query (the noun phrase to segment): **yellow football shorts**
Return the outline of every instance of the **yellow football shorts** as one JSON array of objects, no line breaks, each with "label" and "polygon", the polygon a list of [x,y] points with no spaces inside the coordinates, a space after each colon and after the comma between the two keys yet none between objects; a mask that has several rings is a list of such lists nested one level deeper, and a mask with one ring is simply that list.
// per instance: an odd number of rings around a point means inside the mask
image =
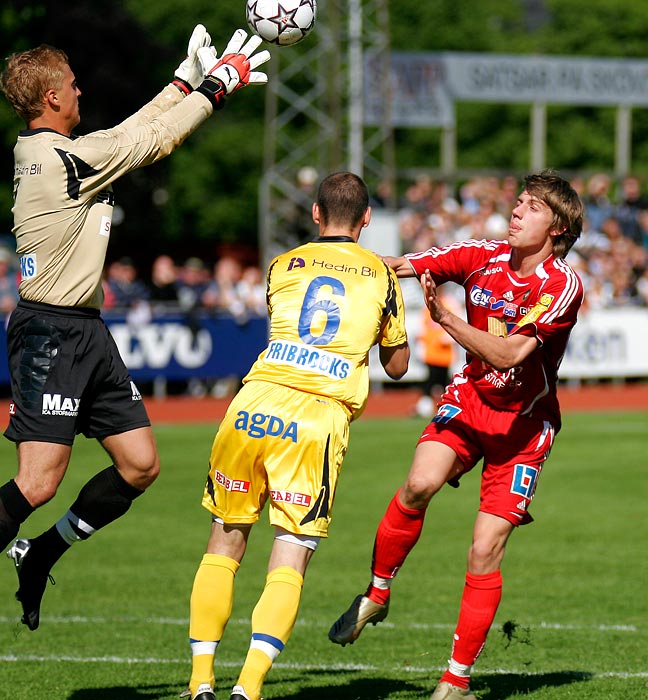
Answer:
[{"label": "yellow football shorts", "polygon": [[211,452],[210,467],[202,503],[205,508],[228,524],[251,524],[257,521],[268,499],[270,523],[294,534],[323,537],[327,536],[336,487],[349,437],[349,413],[338,401],[264,381],[252,381],[245,384],[231,403],[215,437]]}]

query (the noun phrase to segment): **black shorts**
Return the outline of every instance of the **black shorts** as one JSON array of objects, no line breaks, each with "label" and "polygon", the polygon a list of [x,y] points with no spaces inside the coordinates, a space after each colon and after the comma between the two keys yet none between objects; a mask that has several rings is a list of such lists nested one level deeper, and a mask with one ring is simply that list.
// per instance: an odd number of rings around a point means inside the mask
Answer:
[{"label": "black shorts", "polygon": [[21,300],[11,316],[7,330],[8,355],[12,396],[9,425],[4,435],[13,442],[38,441],[72,445],[76,434],[98,439],[151,425],[139,391],[132,380],[113,339],[98,310],[73,307],[61,307]]}]

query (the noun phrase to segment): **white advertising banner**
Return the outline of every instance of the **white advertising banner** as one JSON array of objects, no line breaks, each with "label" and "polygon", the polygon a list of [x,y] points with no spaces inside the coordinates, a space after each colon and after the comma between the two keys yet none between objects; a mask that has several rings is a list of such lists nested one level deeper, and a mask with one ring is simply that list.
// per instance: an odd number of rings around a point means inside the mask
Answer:
[{"label": "white advertising banner", "polygon": [[572,332],[565,356],[558,375],[563,379],[579,379],[617,377],[648,377],[648,309],[642,308],[621,307],[616,309],[591,310],[580,314],[578,322]]},{"label": "white advertising banner", "polygon": [[591,105],[625,105],[648,106],[648,60],[586,58],[492,54],[464,54],[454,53],[443,55],[444,71],[447,86],[454,98],[462,101],[510,103],[541,102],[552,104]]},{"label": "white advertising banner", "polygon": [[534,103],[603,106],[648,106],[648,60],[478,53],[391,52],[390,76],[384,76],[383,64],[374,53],[368,52],[365,58],[364,85],[364,120],[367,125],[379,125],[389,121],[393,126],[410,127],[451,127],[455,123],[455,102]]}]

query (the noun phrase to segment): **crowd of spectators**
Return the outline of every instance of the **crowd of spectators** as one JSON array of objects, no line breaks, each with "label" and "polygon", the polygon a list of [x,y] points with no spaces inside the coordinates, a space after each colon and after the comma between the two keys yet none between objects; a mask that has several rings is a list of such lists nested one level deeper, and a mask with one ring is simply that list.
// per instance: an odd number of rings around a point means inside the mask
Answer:
[{"label": "crowd of spectators", "polygon": [[[587,308],[612,308],[620,306],[648,306],[648,197],[643,194],[640,179],[634,176],[626,176],[617,186],[608,174],[598,173],[588,178],[573,178],[572,185],[581,196],[586,213],[582,235],[568,255],[568,261],[578,272],[584,281]],[[506,237],[510,215],[522,185],[513,177],[483,177],[471,179],[452,192],[447,184],[422,176],[407,188],[398,209],[398,222],[403,252],[418,251],[467,239],[498,239]]]},{"label": "crowd of spectators", "polygon": [[[581,276],[585,284],[587,308],[611,308],[630,305],[648,307],[648,197],[638,176],[627,176],[617,183],[608,174],[598,173],[586,178],[575,177],[571,182],[583,200],[586,213],[582,235],[568,255],[568,260]],[[199,312],[230,314],[240,322],[266,314],[264,274],[258,266],[245,266],[233,255],[220,256],[212,266],[196,256],[177,262],[168,255],[162,254],[153,259],[148,269],[139,270],[132,259],[125,257],[110,263],[105,271],[104,288],[105,298],[104,309],[128,311],[139,320],[170,311],[180,311],[190,315]],[[522,184],[514,177],[475,177],[453,189],[445,182],[422,175],[407,186],[397,207],[397,224],[403,252],[418,251],[467,239],[497,239],[506,238],[509,218]],[[17,302],[17,259],[8,246],[0,245],[0,313],[6,315]],[[385,200],[379,189],[372,203],[380,207]]]},{"label": "crowd of spectators", "polygon": [[105,271],[104,288],[104,309],[124,311],[142,318],[146,315],[163,315],[170,312],[181,312],[190,316],[203,312],[232,315],[239,323],[244,323],[251,317],[265,316],[267,312],[265,301],[265,282],[258,266],[244,266],[237,258],[227,255],[218,259],[211,269],[203,260],[197,257],[190,257],[178,265],[169,255],[161,254],[152,261],[147,280],[139,271],[134,261],[126,256],[111,263]]}]

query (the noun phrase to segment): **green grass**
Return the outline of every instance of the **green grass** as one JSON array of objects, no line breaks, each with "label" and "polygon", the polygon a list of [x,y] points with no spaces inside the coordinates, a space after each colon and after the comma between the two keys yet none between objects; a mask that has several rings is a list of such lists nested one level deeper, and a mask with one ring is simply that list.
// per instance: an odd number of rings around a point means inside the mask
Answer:
[{"label": "green grass", "polygon": [[[504,565],[504,596],[485,649],[476,666],[472,686],[481,700],[648,699],[647,495],[648,413],[569,414],[542,476],[532,510],[536,522],[512,535]],[[177,697],[189,678],[188,602],[192,579],[208,536],[209,516],[199,505],[214,427],[158,426],[156,430],[164,471],[150,492],[137,501],[128,515],[84,543],[75,545],[53,570],[58,584],[46,591],[41,628],[33,633],[18,623],[19,609],[13,598],[16,578],[9,561],[0,562],[0,700],[135,700]],[[293,636],[268,677],[263,694],[269,700],[411,700],[428,698],[448,657],[463,582],[466,554],[478,500],[478,472],[465,477],[459,490],[444,489],[430,506],[422,538],[396,579],[389,620],[367,630],[356,644],[342,648],[331,644],[325,635],[333,620],[367,584],[374,530],[391,496],[406,474],[422,423],[414,419],[362,419],[352,426],[352,437],[339,488],[329,540],[323,541],[307,573],[300,615]],[[248,646],[250,613],[263,584],[272,534],[264,518],[252,533],[249,548],[238,575],[234,612],[217,656],[217,700],[226,700]],[[33,537],[61,516],[89,476],[108,463],[97,443],[79,439],[64,483],[54,501],[33,514],[20,533]],[[0,445],[1,483],[15,474],[14,447],[4,439]]]}]

